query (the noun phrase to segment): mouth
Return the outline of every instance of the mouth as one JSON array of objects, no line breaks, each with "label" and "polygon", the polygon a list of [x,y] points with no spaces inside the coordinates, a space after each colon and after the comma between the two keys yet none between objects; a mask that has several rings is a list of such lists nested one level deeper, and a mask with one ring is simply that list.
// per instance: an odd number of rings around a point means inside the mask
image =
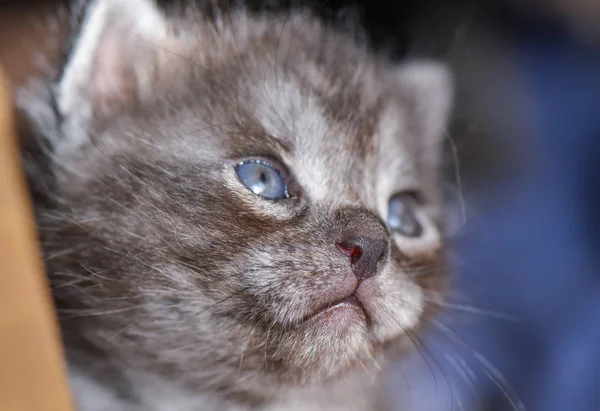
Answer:
[{"label": "mouth", "polygon": [[342,320],[346,317],[346,320],[357,319],[361,321],[365,321],[368,319],[367,314],[363,306],[353,293],[352,295],[325,305],[306,317],[303,322],[310,321],[316,321],[332,319]]}]

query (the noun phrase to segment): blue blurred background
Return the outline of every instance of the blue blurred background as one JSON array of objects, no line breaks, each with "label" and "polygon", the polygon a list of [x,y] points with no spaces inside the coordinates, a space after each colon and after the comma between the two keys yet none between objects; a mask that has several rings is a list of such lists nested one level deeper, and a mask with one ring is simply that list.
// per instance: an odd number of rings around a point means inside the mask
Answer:
[{"label": "blue blurred background", "polygon": [[449,137],[455,139],[459,154],[449,169],[460,167],[460,178],[453,181],[461,190],[467,211],[465,224],[453,241],[455,272],[454,290],[449,299],[453,304],[425,340],[429,356],[419,352],[408,366],[395,370],[389,387],[398,404],[417,411],[478,410],[594,411],[600,409],[600,2],[501,2],[477,8],[465,7],[459,11],[448,4],[440,10],[430,9],[423,18],[425,38],[415,52],[436,52],[451,61],[458,79],[457,123]]},{"label": "blue blurred background", "polygon": [[[449,63],[456,77],[456,108],[447,142],[446,177],[460,203],[455,217],[464,224],[452,238],[453,285],[444,314],[434,323],[414,357],[393,369],[387,385],[397,411],[491,410],[572,411],[600,411],[600,0],[358,0],[373,46],[391,51],[399,58],[438,57]],[[0,60],[16,86],[34,72],[34,52],[47,44],[42,16],[64,0],[0,1]],[[351,0],[311,1],[326,14],[344,8]]]}]

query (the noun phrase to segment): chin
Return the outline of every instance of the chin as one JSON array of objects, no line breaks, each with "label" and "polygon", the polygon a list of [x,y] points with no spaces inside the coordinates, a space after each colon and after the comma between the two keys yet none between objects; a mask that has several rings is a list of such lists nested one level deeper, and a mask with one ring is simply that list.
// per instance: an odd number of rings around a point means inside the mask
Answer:
[{"label": "chin", "polygon": [[377,367],[376,357],[382,353],[382,347],[374,341],[369,329],[369,319],[363,309],[350,303],[343,303],[325,309],[308,318],[292,333],[296,334],[289,340],[294,342],[291,346],[289,361],[286,368],[291,383],[302,385],[308,385],[340,379],[346,374],[355,370],[366,371]]}]

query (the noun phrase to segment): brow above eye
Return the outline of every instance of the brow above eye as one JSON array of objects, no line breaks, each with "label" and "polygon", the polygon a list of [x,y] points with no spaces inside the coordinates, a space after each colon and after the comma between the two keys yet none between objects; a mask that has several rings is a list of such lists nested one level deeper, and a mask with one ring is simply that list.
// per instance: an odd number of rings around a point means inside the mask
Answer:
[{"label": "brow above eye", "polygon": [[243,131],[236,132],[236,137],[228,141],[225,148],[230,152],[229,158],[234,161],[239,161],[254,158],[259,158],[266,159],[282,165],[281,157],[292,157],[294,150],[294,145],[290,139],[281,137],[277,137],[259,132],[259,134]]},{"label": "brow above eye", "polygon": [[268,138],[276,145],[278,146],[280,150],[287,154],[291,154],[293,151],[294,147],[293,142],[289,139],[281,137],[273,136],[269,136]]}]

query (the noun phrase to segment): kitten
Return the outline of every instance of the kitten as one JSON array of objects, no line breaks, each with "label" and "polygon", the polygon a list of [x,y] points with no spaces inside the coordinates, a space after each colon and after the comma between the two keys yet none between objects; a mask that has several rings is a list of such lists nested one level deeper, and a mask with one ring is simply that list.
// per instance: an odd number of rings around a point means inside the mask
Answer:
[{"label": "kitten", "polygon": [[39,82],[22,91],[18,102],[35,130],[25,161],[35,199],[41,242],[67,348],[74,392],[80,410],[382,410],[381,368],[387,359],[411,345],[410,336],[434,310],[428,302],[442,290],[444,277],[443,210],[437,183],[441,141],[450,105],[450,79],[444,65],[426,61],[395,64],[355,43],[352,36],[297,8],[285,13],[220,9],[202,3],[167,12],[150,0],[95,0],[87,6],[68,58],[52,83]]}]

